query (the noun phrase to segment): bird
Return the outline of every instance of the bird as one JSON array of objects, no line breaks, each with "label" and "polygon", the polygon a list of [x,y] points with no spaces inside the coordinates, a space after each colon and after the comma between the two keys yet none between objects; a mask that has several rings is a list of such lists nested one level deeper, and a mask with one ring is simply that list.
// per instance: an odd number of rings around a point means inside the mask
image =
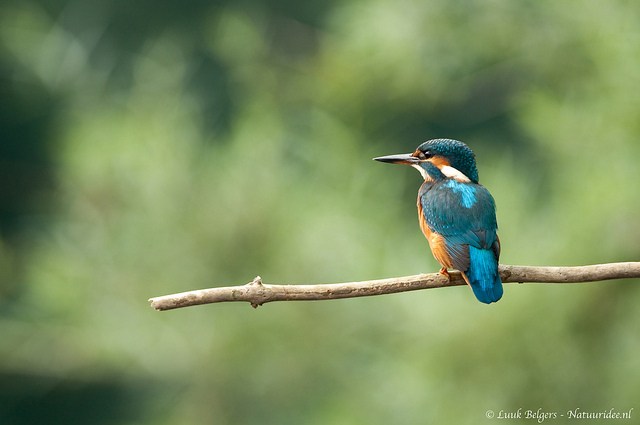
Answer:
[{"label": "bird", "polygon": [[479,177],[474,153],[468,145],[458,140],[441,138],[425,141],[413,153],[382,156],[373,159],[385,163],[408,165],[418,170],[424,180],[418,192],[417,205],[420,229],[428,241],[432,254],[441,266],[440,273],[450,278],[448,269],[458,269],[478,300],[486,304],[494,303],[501,299],[503,292],[502,282],[498,270],[498,265],[501,248],[498,235],[495,200],[487,189],[479,183]]}]

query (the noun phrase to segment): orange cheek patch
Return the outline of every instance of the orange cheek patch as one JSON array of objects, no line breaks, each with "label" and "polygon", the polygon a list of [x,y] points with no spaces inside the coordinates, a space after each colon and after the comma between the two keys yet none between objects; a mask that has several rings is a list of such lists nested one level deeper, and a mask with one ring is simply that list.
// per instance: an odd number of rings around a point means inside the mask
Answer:
[{"label": "orange cheek patch", "polygon": [[433,163],[436,167],[441,168],[445,166],[450,166],[450,163],[445,157],[441,156],[434,156],[428,160]]}]

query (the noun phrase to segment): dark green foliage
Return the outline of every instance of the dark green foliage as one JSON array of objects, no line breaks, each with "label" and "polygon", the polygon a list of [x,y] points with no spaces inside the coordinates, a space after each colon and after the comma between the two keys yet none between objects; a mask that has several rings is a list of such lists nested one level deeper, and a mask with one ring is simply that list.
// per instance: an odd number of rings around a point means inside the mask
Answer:
[{"label": "dark green foliage", "polygon": [[414,205],[418,176],[414,170],[390,170],[370,158],[413,149],[422,141],[443,136],[466,141],[475,151],[483,183],[496,199],[503,263],[563,265],[638,259],[640,123],[635,89],[640,61],[637,18],[640,8],[635,2],[482,1],[339,2],[7,1],[0,7],[0,376],[31,377],[18,386],[4,378],[0,394],[0,422],[27,423],[47,418],[47,423],[232,424],[351,424],[482,423],[486,410],[638,408],[638,282],[615,282],[569,286],[505,285],[505,299],[488,307],[470,299],[467,287],[433,290],[385,297],[320,303],[282,303],[253,309],[245,305],[217,305],[164,313],[152,312],[145,300],[152,296],[217,285],[243,284],[259,273],[267,283],[313,283],[370,279],[438,270],[418,227]]}]

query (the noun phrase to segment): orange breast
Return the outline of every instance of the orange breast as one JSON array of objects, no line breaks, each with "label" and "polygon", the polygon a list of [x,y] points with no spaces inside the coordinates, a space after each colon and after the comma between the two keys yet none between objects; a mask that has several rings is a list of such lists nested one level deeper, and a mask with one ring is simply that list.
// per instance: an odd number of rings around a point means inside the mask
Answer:
[{"label": "orange breast", "polygon": [[423,209],[419,197],[417,204],[420,228],[428,242],[432,253],[436,260],[444,267],[448,269],[453,267],[451,258],[446,249],[446,244],[443,236],[437,233],[431,231],[427,224],[426,220],[423,213]]}]

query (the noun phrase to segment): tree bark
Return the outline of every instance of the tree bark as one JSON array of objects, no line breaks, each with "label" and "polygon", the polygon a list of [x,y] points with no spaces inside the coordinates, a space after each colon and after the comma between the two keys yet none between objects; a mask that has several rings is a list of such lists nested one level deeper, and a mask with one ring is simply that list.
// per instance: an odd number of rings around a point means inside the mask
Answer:
[{"label": "tree bark", "polygon": [[[286,285],[264,284],[259,276],[249,283],[245,285],[204,289],[156,297],[149,299],[152,307],[161,311],[203,304],[238,301],[249,302],[254,308],[271,301],[303,301],[338,299],[389,294],[423,289],[465,285],[459,271],[450,271],[450,279],[439,273],[425,274],[367,281],[326,284],[300,285]],[[500,265],[499,270],[503,283],[569,283],[592,282],[615,279],[640,278],[640,262],[625,262],[571,267],[555,267]]]}]

